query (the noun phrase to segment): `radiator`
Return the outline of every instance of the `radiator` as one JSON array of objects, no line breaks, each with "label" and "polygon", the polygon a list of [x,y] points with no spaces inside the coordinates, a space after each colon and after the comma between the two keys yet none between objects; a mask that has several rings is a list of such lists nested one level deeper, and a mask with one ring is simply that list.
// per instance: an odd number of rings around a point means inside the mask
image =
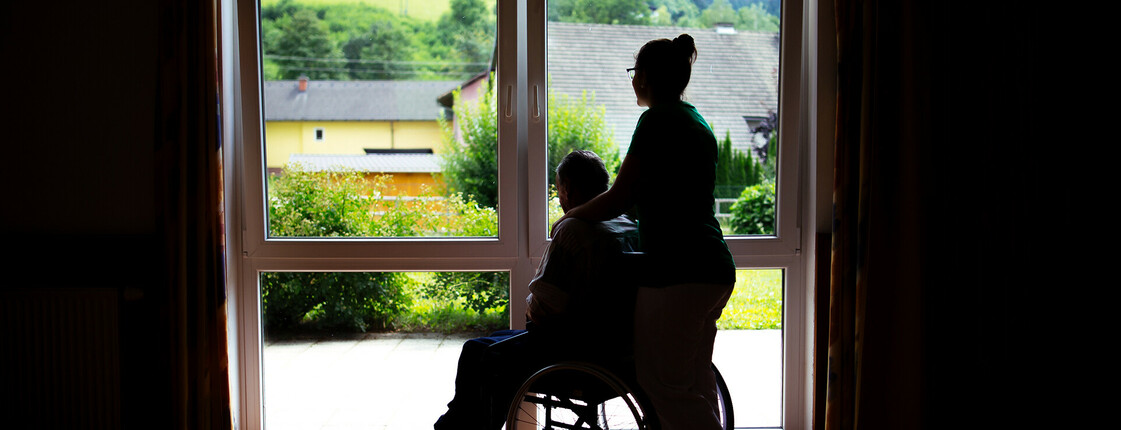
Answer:
[{"label": "radiator", "polygon": [[1,427],[13,423],[27,423],[27,428],[112,429],[121,427],[120,346],[118,296],[117,288],[24,288],[0,291],[0,410],[4,411],[0,419]]}]

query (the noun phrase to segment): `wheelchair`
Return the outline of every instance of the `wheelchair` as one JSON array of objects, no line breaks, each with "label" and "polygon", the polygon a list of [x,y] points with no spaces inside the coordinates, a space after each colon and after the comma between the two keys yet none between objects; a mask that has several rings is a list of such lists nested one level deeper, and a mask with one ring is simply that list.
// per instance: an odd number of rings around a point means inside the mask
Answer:
[{"label": "wheelchair", "polygon": [[[505,430],[533,430],[573,429],[605,430],[614,429],[659,430],[660,426],[650,401],[638,387],[632,356],[601,360],[564,360],[545,366],[526,379],[514,396],[506,416]],[[734,429],[732,400],[726,383],[716,366],[711,365],[717,385],[718,413],[723,430]],[[623,269],[619,273],[649,273],[645,268],[644,254],[640,252],[624,252],[618,263]],[[617,282],[635,283],[635,279],[621,279]]]},{"label": "wheelchair", "polygon": [[[605,365],[580,361],[567,361],[546,366],[529,377],[521,386],[515,395],[507,415],[505,429],[512,430],[592,429],[597,430],[620,429],[632,429],[643,430],[660,428],[650,402],[638,388],[634,377],[633,364],[625,361]],[[716,366],[712,366],[718,389],[719,417],[724,430],[734,429],[732,403],[727,386]]]}]

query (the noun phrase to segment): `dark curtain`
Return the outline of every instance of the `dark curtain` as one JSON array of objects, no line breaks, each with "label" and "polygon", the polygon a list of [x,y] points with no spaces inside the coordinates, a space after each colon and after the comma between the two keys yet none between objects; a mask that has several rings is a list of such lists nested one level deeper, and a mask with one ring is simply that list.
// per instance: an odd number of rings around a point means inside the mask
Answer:
[{"label": "dark curtain", "polygon": [[[826,429],[848,429],[874,427],[869,421],[893,420],[897,428],[908,428],[906,418],[914,415],[920,381],[910,380],[905,363],[918,362],[919,313],[896,311],[916,308],[916,289],[896,287],[909,281],[907,276],[921,270],[916,253],[923,238],[910,223],[916,222],[917,204],[905,190],[913,189],[919,167],[914,153],[901,143],[916,136],[901,119],[919,109],[916,102],[925,96],[923,87],[901,80],[918,65],[904,61],[904,35],[898,3],[840,0],[835,3],[837,35],[838,80],[833,203],[834,224],[829,302],[828,385],[826,395]],[[885,394],[882,384],[887,378],[900,382],[892,387],[892,407],[870,413],[868,405],[884,399],[869,398]],[[918,336],[899,336],[907,332]]]},{"label": "dark curtain", "polygon": [[157,213],[161,229],[164,279],[169,282],[165,304],[169,323],[170,408],[170,418],[175,428],[186,429],[232,428],[227,349],[225,277],[223,247],[221,152],[219,117],[219,82],[218,5],[216,1],[161,0],[159,9],[156,149]]},{"label": "dark curtain", "polygon": [[1030,230],[1024,228],[1029,210],[1031,152],[1023,145],[1030,140],[1029,21],[1022,10],[993,5],[911,1],[835,0],[837,75],[833,216],[828,283],[818,300],[828,302],[828,359],[817,371],[827,373],[824,429],[998,428],[1011,422],[1008,391],[1018,378],[1010,365],[1019,323],[1011,299],[1029,277],[1022,269]]}]

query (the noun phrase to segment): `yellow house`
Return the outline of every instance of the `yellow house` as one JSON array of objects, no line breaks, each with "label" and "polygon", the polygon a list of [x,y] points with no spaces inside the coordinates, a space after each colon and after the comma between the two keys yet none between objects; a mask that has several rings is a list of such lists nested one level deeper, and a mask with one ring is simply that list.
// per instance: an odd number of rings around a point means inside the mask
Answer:
[{"label": "yellow house", "polygon": [[438,160],[442,138],[437,119],[450,117],[450,111],[438,103],[437,98],[458,86],[460,81],[312,81],[302,79],[297,81],[269,81],[264,83],[265,146],[266,167],[271,172],[278,172],[289,162],[297,161],[312,169],[325,169],[337,167],[356,168],[371,174],[391,174],[399,191],[414,194],[424,185],[434,186],[437,182],[440,170]]}]

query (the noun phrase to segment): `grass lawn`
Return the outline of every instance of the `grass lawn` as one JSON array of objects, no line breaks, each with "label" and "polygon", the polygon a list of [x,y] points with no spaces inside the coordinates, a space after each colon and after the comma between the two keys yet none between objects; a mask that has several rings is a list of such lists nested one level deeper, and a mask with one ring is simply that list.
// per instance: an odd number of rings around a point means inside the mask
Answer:
[{"label": "grass lawn", "polygon": [[[424,20],[435,21],[449,8],[450,0],[296,0],[292,2],[307,5],[340,4],[351,3],[363,3],[383,8],[390,11],[405,13],[409,16]],[[281,0],[261,0],[262,6],[269,6],[277,3]]]},{"label": "grass lawn", "polygon": [[783,271],[779,269],[769,269],[767,270],[738,270],[736,283],[732,296],[724,309],[722,316],[717,322],[718,329],[724,330],[733,329],[782,329]]}]

